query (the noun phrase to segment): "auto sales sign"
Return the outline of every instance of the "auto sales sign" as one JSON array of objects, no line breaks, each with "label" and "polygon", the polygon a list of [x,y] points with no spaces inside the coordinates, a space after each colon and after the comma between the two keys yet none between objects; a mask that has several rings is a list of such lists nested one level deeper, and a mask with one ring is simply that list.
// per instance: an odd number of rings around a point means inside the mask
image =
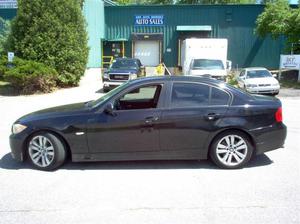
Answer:
[{"label": "auto sales sign", "polygon": [[164,16],[162,15],[135,15],[135,20],[134,22],[135,26],[163,26],[164,24]]},{"label": "auto sales sign", "polygon": [[300,68],[300,55],[281,55],[280,58],[280,68],[283,69],[292,69],[299,70]]}]

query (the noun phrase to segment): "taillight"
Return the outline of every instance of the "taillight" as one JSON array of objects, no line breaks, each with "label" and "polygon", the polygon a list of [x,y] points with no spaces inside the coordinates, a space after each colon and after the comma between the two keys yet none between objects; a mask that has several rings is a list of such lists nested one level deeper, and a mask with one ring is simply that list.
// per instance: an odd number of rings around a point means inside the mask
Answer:
[{"label": "taillight", "polygon": [[276,122],[282,122],[283,118],[282,113],[282,107],[279,107],[276,112],[275,115]]}]

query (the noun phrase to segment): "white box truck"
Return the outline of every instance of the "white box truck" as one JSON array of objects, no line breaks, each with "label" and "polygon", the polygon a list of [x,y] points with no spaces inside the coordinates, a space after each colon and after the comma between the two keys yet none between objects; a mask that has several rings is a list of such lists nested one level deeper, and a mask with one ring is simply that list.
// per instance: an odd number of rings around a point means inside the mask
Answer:
[{"label": "white box truck", "polygon": [[181,64],[184,75],[198,76],[202,76],[214,78],[222,80],[226,80],[227,74],[227,55],[228,43],[227,39],[201,38],[191,38],[183,41],[181,47]]}]

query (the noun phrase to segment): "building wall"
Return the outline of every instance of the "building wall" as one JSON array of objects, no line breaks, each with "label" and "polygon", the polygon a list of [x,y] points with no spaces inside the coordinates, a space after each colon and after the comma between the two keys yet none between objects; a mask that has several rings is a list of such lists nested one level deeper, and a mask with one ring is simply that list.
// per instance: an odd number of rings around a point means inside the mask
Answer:
[{"label": "building wall", "polygon": [[87,67],[90,68],[94,68],[101,67],[102,61],[101,62],[102,58],[101,51],[102,53],[102,47],[101,40],[104,39],[105,35],[105,31],[104,8],[104,4],[102,0],[85,0],[83,11],[86,20],[87,26],[88,38],[88,45],[90,49],[89,51],[89,55]]},{"label": "building wall", "polygon": [[15,8],[0,8],[0,17],[1,17],[6,20],[11,20],[15,17],[17,13],[17,9]]},{"label": "building wall", "polygon": [[[254,33],[256,17],[263,11],[264,5],[168,5],[166,6],[109,6],[105,7],[106,34],[108,40],[123,38],[130,40],[125,43],[125,52],[126,56],[131,57],[131,33],[135,32],[140,33],[164,33],[163,48],[163,57],[166,65],[172,67],[177,66],[178,62],[178,42],[179,34],[176,30],[176,26],[181,25],[208,25],[212,26],[211,38],[228,38],[228,59],[232,61],[232,67],[262,66],[270,68],[278,68],[280,54],[284,47],[283,40],[273,40],[269,38],[264,39],[257,37]],[[134,15],[164,15],[164,26],[156,27],[144,27],[134,26]],[[171,49],[171,53],[166,51],[167,47]]]}]

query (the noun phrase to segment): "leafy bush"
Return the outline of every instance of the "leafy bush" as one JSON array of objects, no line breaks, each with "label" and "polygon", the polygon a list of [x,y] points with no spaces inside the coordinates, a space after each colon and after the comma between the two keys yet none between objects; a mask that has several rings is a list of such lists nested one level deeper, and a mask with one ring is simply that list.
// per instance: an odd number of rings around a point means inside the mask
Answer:
[{"label": "leafy bush", "polygon": [[28,61],[17,58],[14,58],[13,68],[7,68],[4,74],[4,79],[9,82],[10,82],[12,86],[24,94],[31,94],[37,92],[50,92],[56,87],[58,76],[56,70],[50,67],[38,62],[32,61]]},{"label": "leafy bush", "polygon": [[23,59],[36,61],[44,63],[49,66],[55,68],[58,73],[58,85],[64,87],[78,85],[81,77],[84,73],[86,66],[88,54],[87,39],[87,33],[85,29],[85,21],[81,9],[81,1],[75,0],[50,0],[52,1],[38,0],[31,1],[23,0],[19,0],[17,15],[11,24],[11,32],[8,39],[7,51],[13,51],[17,55]]}]

